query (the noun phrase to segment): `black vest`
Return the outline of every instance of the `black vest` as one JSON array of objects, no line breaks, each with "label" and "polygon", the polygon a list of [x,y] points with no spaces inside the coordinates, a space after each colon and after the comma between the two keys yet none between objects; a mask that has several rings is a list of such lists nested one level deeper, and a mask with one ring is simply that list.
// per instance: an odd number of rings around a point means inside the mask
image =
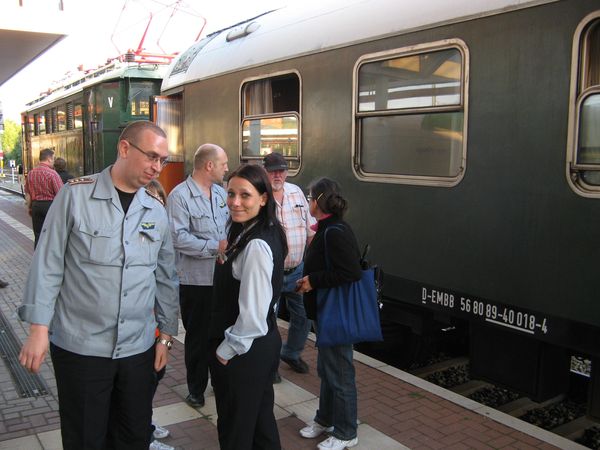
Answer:
[{"label": "black vest", "polygon": [[[231,257],[223,264],[217,264],[214,275],[210,339],[220,341],[224,340],[224,331],[235,323],[239,314],[239,296],[240,282],[232,276],[232,264],[236,257],[240,254],[244,247],[236,249],[235,256]],[[269,315],[267,319],[269,330],[276,325],[276,319],[273,308],[280,296],[283,283],[283,271],[284,265],[283,244],[275,226],[271,226],[266,229],[258,231],[251,239],[263,239],[269,246],[273,255],[274,265],[271,280],[273,295],[270,300]]]}]

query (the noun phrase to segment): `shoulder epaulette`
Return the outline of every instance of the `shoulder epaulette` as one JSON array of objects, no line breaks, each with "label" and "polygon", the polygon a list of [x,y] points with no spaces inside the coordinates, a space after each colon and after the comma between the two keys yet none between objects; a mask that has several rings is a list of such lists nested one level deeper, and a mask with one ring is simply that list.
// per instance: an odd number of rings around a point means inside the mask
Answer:
[{"label": "shoulder epaulette", "polygon": [[86,177],[81,177],[77,178],[73,178],[67,181],[68,184],[71,185],[86,184],[90,184],[95,182],[95,179]]},{"label": "shoulder epaulette", "polygon": [[147,189],[145,189],[146,193],[150,196],[156,200],[164,206],[164,203],[161,197],[158,195],[154,193]]}]

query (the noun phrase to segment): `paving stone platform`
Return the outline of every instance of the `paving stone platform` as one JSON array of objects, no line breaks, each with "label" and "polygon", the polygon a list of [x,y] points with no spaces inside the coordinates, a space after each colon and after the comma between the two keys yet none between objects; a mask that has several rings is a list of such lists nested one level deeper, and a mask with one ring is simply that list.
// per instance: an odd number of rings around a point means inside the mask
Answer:
[{"label": "paving stone platform", "polygon": [[[358,391],[359,443],[356,450],[437,449],[580,449],[584,447],[450,392],[374,359],[355,352]],[[5,362],[0,362],[0,449],[48,450],[61,449],[57,394],[51,361],[47,358],[40,371],[50,390],[49,394],[39,398],[19,398]],[[187,394],[183,352],[183,333],[180,333],[171,352],[169,365],[154,399],[154,420],[171,431],[171,435],[162,441],[179,449],[218,449],[214,396],[209,388],[205,407],[197,409],[191,408],[183,400]],[[33,237],[30,220],[21,197],[1,189],[11,186],[0,182],[0,278],[10,282],[9,286],[0,290],[0,308],[22,342],[26,338],[28,326],[17,319],[14,312],[20,301],[33,250]],[[320,439],[302,439],[297,432],[313,415],[318,403],[319,381],[316,372],[316,350],[311,340],[302,356],[310,366],[309,374],[296,374],[283,363],[279,369],[284,382],[275,386],[276,412],[283,450],[315,449]],[[280,330],[285,339],[286,323],[280,321]]]}]

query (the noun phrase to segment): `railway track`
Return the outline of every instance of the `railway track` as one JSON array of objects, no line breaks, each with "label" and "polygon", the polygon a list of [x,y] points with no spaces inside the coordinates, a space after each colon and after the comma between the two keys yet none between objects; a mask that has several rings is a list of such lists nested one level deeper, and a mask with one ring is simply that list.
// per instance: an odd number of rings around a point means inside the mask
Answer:
[{"label": "railway track", "polygon": [[600,449],[600,423],[586,416],[586,405],[584,401],[565,395],[560,395],[543,402],[537,402],[516,392],[508,390],[484,381],[470,378],[469,373],[469,357],[453,357],[408,371],[412,374],[461,395],[515,417],[592,449]]}]

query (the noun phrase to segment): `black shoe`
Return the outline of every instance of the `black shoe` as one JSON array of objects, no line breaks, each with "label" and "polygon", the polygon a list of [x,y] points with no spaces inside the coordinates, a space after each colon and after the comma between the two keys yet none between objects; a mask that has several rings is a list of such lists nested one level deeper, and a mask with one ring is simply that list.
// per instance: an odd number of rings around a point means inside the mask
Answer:
[{"label": "black shoe", "polygon": [[1,280],[0,281],[0,288],[4,288],[8,286],[9,284],[8,282]]},{"label": "black shoe", "polygon": [[296,360],[282,356],[281,357],[280,359],[290,366],[295,372],[300,373],[308,373],[309,371],[309,367],[307,363],[300,358]]},{"label": "black shoe", "polygon": [[277,384],[281,383],[282,380],[280,375],[278,371],[275,371],[273,375],[273,384]]},{"label": "black shoe", "polygon": [[189,394],[186,398],[185,400],[188,405],[195,408],[203,407],[205,404],[205,400],[203,395],[199,395]]}]

